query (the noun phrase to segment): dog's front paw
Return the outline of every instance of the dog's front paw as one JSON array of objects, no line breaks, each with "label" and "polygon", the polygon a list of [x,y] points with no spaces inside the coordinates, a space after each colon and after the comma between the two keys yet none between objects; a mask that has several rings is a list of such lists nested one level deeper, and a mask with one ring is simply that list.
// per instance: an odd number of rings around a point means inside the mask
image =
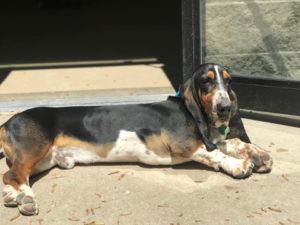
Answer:
[{"label": "dog's front paw", "polygon": [[254,145],[252,145],[252,161],[254,165],[254,172],[261,173],[266,173],[271,171],[272,169],[273,161],[270,155],[265,151]]},{"label": "dog's front paw", "polygon": [[242,160],[241,165],[234,169],[232,173],[232,176],[235,178],[240,179],[249,177],[252,173],[253,167],[254,169],[254,164],[249,160]]},{"label": "dog's front paw", "polygon": [[230,158],[227,165],[222,167],[224,168],[227,173],[231,174],[234,178],[240,179],[245,178],[251,175],[254,167],[254,165],[251,161],[251,160],[246,159],[242,159]]}]

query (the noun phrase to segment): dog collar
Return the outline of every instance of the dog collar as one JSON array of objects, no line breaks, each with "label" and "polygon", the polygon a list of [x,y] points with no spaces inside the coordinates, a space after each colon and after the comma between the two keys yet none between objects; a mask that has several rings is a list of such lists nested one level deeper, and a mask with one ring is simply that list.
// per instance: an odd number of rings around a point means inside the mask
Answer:
[{"label": "dog collar", "polygon": [[228,127],[222,126],[218,128],[218,130],[221,134],[225,136],[225,138],[226,138],[230,131],[230,128]]},{"label": "dog collar", "polygon": [[175,95],[175,97],[181,97],[181,93],[180,90],[178,90]]}]

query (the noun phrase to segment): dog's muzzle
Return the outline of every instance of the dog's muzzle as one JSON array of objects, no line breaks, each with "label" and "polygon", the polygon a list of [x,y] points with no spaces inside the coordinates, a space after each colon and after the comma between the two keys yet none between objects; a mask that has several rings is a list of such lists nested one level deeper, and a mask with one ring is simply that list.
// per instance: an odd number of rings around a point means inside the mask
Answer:
[{"label": "dog's muzzle", "polygon": [[217,112],[218,118],[222,121],[230,120],[229,119],[231,111],[231,103],[226,101],[227,102],[222,102],[218,104],[217,105]]},{"label": "dog's muzzle", "polygon": [[216,97],[214,102],[213,119],[215,128],[216,127],[224,126],[228,126],[232,111],[232,104],[228,95],[227,92],[223,91],[219,91],[216,93]]}]

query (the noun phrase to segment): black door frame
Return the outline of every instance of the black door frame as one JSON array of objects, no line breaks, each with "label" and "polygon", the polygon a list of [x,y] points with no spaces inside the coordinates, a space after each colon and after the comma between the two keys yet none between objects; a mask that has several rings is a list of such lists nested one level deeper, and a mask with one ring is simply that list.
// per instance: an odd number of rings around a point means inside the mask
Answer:
[{"label": "black door frame", "polygon": [[[300,127],[300,81],[279,79],[268,79],[261,77],[252,77],[242,76],[242,74],[233,74],[233,88],[239,98],[239,105],[242,110],[242,116],[247,117],[265,120],[273,122],[286,124]],[[204,63],[205,45],[204,35],[205,29],[204,21],[205,9],[204,1],[198,0],[182,0],[182,22],[183,72],[183,80],[188,79],[199,65]]]}]

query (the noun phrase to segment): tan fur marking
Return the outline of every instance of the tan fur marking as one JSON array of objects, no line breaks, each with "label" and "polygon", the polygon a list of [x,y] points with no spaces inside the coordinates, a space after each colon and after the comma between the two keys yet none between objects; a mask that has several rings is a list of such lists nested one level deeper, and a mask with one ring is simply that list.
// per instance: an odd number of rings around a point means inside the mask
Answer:
[{"label": "tan fur marking", "polygon": [[246,143],[245,146],[244,151],[246,152],[243,154],[246,154],[244,155],[250,159],[252,159],[252,152],[250,146],[251,145]]},{"label": "tan fur marking", "polygon": [[[247,147],[244,143],[244,147],[243,147],[238,151],[238,155],[243,156],[241,157],[247,158],[248,154],[249,146]],[[235,144],[236,148],[239,144],[237,143]]]},{"label": "tan fur marking", "polygon": [[91,143],[82,141],[75,138],[70,137],[65,135],[60,135],[54,139],[53,147],[66,147],[70,146],[71,147],[75,147],[87,150],[88,151],[94,152],[102,158],[106,158],[110,150],[113,148],[114,144],[115,143],[107,143],[99,145],[98,145]]},{"label": "tan fur marking", "polygon": [[6,132],[4,127],[1,127],[0,130],[0,146],[2,146],[2,142],[5,136],[6,138],[5,132],[6,134]]},{"label": "tan fur marking", "polygon": [[200,140],[192,139],[186,140],[182,140],[182,137],[177,137],[165,131],[162,131],[161,135],[153,135],[147,138],[146,139],[146,144],[148,149],[152,151],[157,155],[161,157],[169,157],[170,155],[175,158],[190,158],[193,153],[197,151],[197,149],[201,147],[203,144]]},{"label": "tan fur marking", "polygon": [[215,75],[213,71],[208,71],[207,75],[210,79],[214,80],[215,79]]},{"label": "tan fur marking", "polygon": [[213,89],[212,91],[206,94],[204,93],[200,93],[202,92],[198,91],[199,97],[200,95],[200,100],[201,104],[204,108],[205,112],[210,115],[211,113],[212,115],[213,103],[213,98],[216,91],[216,89]]},{"label": "tan fur marking", "polygon": [[247,158],[249,159],[245,159],[243,163],[243,168],[245,171],[248,167],[248,164],[250,160],[251,162],[251,158]]},{"label": "tan fur marking", "polygon": [[225,70],[223,70],[223,79],[225,79],[225,80],[230,78],[230,77],[229,73]]},{"label": "tan fur marking", "polygon": [[0,132],[0,145],[3,149],[6,156],[10,161],[15,153],[15,150],[8,140],[6,131],[4,127],[1,127]]},{"label": "tan fur marking", "polygon": [[148,149],[152,151],[157,155],[161,157],[168,157],[170,156],[170,152],[168,144],[169,143],[168,138],[169,140],[167,133],[163,131],[161,134],[162,135],[152,135],[146,138],[146,144]]}]

